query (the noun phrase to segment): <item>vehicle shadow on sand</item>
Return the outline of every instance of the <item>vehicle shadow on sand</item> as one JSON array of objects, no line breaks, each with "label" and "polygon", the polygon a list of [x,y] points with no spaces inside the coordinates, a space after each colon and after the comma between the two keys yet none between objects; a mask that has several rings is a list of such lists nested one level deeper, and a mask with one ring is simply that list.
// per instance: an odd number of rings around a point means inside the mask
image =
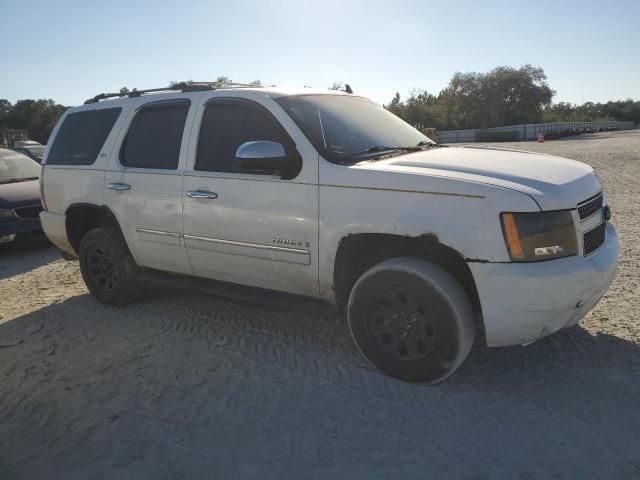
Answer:
[{"label": "vehicle shadow on sand", "polygon": [[[450,380],[435,386],[406,384],[383,376],[364,363],[353,346],[345,322],[337,316],[279,312],[189,293],[160,293],[122,309],[103,307],[88,295],[78,296],[0,324],[0,376],[3,380],[0,407],[0,438],[12,439],[1,443],[0,465],[20,478],[36,478],[65,473],[67,478],[85,478],[97,472],[151,479],[156,474],[198,477],[206,473],[227,473],[229,478],[242,478],[242,464],[269,469],[264,478],[282,478],[293,472],[326,472],[322,464],[350,477],[370,473],[358,459],[374,453],[382,472],[398,463],[405,475],[427,471],[435,465],[448,465],[448,474],[549,473],[569,476],[587,465],[594,476],[612,471],[631,474],[640,461],[638,430],[640,423],[640,345],[606,334],[592,335],[578,326],[523,348],[486,349],[478,344],[465,364]],[[516,440],[521,451],[507,455]],[[297,458],[291,464],[281,460],[287,455]],[[300,451],[294,438],[306,445]]]},{"label": "vehicle shadow on sand", "polygon": [[60,258],[60,253],[52,244],[45,240],[17,246],[4,244],[0,246],[0,280],[24,273],[50,262]]}]

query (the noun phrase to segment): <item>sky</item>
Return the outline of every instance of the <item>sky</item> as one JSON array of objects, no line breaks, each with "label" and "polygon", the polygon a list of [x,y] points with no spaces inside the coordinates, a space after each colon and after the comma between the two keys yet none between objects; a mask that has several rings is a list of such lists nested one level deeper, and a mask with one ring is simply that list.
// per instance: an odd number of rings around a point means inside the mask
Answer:
[{"label": "sky", "polygon": [[504,1],[394,1],[326,0],[322,2],[299,0],[234,0],[129,1],[0,0],[1,28],[0,97],[13,101],[28,98],[50,98],[63,105],[76,105],[100,92],[117,91],[123,86],[137,89],[160,87],[179,80],[211,81],[223,75],[241,83],[256,80],[284,87],[329,87],[335,81],[348,82],[356,93],[366,95],[381,103],[388,103],[396,91],[405,97],[411,88],[422,88],[436,95],[457,71],[485,72],[502,65],[517,67],[528,63],[545,69],[549,84],[557,93],[553,101],[594,102],[632,98],[640,101],[640,0],[582,1],[544,0]]}]

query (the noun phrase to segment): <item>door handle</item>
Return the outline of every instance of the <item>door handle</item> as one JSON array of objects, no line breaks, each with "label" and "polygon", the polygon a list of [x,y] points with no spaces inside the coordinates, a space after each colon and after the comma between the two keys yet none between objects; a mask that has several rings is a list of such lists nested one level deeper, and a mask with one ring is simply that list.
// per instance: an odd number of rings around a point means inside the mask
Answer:
[{"label": "door handle", "polygon": [[109,183],[108,186],[109,189],[120,191],[129,190],[131,189],[131,185],[125,183],[121,183],[118,182],[114,183]]},{"label": "door handle", "polygon": [[206,190],[192,190],[187,193],[187,196],[193,198],[212,199],[216,199],[218,196],[218,194],[214,192]]}]

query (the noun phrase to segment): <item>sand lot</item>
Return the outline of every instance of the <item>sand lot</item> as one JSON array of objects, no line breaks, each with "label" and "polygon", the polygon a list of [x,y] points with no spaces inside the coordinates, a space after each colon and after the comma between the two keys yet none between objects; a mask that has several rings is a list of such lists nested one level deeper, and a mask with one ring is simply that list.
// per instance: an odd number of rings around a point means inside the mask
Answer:
[{"label": "sand lot", "polygon": [[488,349],[478,344],[457,375],[435,387],[401,383],[374,372],[359,356],[342,318],[324,313],[279,311],[161,287],[137,304],[119,308],[102,307],[86,291],[76,262],[61,261],[52,246],[0,252],[0,478],[30,479],[210,479],[541,478],[640,478],[640,130],[597,134],[543,143],[499,144],[506,147],[557,154],[590,163],[602,178],[622,245],[618,275],[609,293],[579,325],[526,347]]}]

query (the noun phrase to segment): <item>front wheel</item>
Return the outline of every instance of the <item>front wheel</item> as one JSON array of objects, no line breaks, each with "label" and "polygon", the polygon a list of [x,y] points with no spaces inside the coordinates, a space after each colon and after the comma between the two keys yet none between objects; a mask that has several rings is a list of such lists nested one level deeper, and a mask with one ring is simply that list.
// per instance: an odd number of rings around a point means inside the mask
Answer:
[{"label": "front wheel", "polygon": [[436,383],[445,379],[459,368],[470,352],[475,336],[474,316],[470,302],[465,292],[454,278],[439,266],[419,258],[401,257],[384,261],[365,272],[355,284],[350,295],[347,309],[349,326],[355,342],[363,356],[377,369],[392,377],[411,382]]},{"label": "front wheel", "polygon": [[138,268],[117,230],[109,226],[95,228],[90,231],[82,238],[79,250],[80,269],[87,288],[100,302],[109,305],[122,305],[133,301],[140,295],[141,289],[137,272]]}]

